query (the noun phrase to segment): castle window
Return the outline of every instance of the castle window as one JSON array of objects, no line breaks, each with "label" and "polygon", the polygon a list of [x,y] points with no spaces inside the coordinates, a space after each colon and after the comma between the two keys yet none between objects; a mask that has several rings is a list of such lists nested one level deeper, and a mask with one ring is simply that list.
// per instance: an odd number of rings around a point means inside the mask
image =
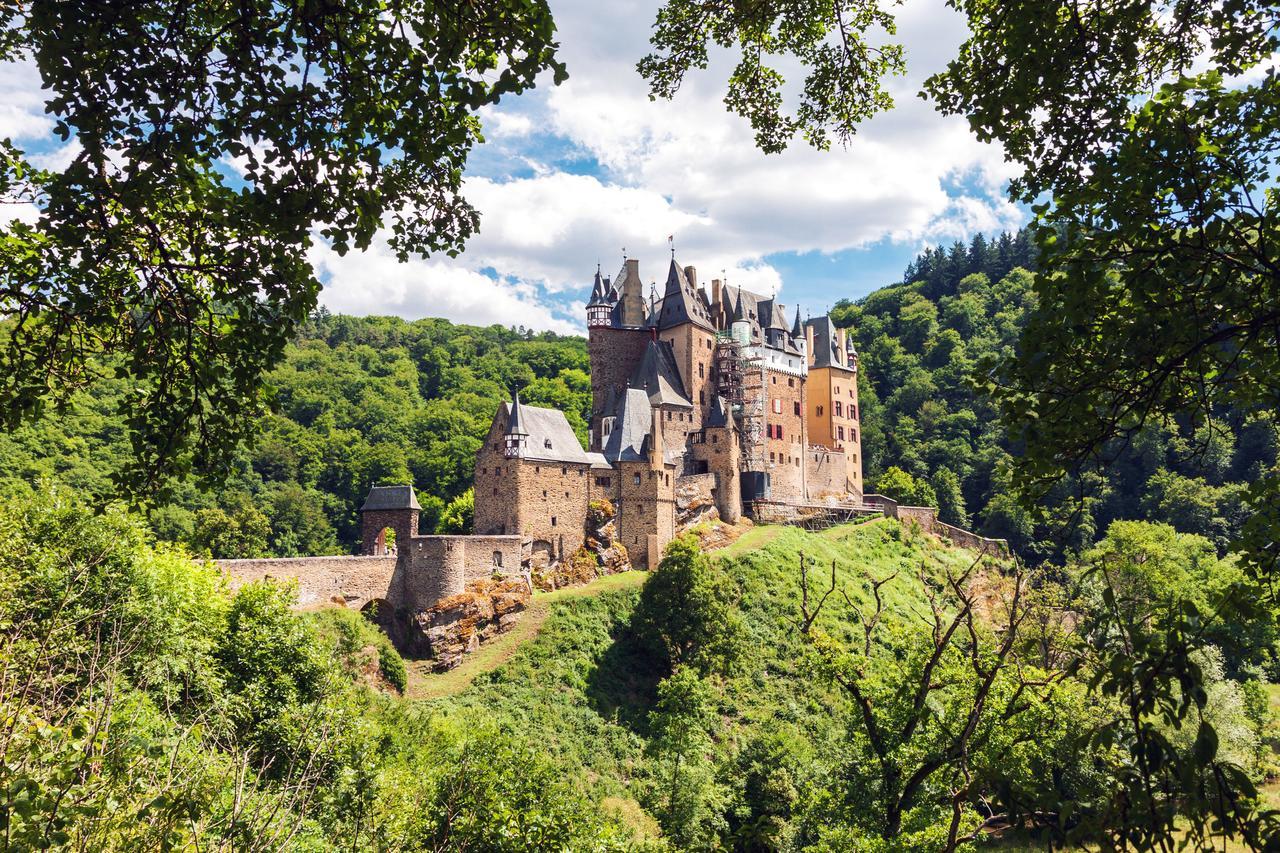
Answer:
[{"label": "castle window", "polygon": [[843,415],[842,407],[842,403],[839,401],[834,401],[833,406],[835,416],[839,417]]},{"label": "castle window", "polygon": [[595,482],[598,487],[605,488],[609,488],[611,484],[611,477],[596,477]]},{"label": "castle window", "polygon": [[839,394],[839,388],[838,386],[834,386],[834,392],[835,394]]},{"label": "castle window", "polygon": [[770,462],[773,463],[776,461],[774,452],[770,452]]},{"label": "castle window", "polygon": [[698,367],[699,371],[699,378],[705,378],[705,366],[703,363],[699,363]]},{"label": "castle window", "polygon": [[482,474],[487,474],[487,466],[486,468],[482,468]]},{"label": "castle window", "polygon": [[672,420],[672,413],[669,409],[666,413],[666,417],[668,421]]},{"label": "castle window", "polygon": [[712,442],[713,444],[718,443],[718,435],[713,433],[712,436]]},{"label": "castle window", "polygon": [[796,468],[797,467],[799,467],[800,461],[798,457],[796,457],[794,461],[795,461]]},{"label": "castle window", "polygon": [[562,476],[567,475],[567,468],[566,466],[562,466],[561,471]]},{"label": "castle window", "polygon": [[699,404],[705,404],[705,391],[699,391]]},{"label": "castle window", "polygon": [[801,415],[801,405],[798,401],[793,404],[794,406],[794,413],[797,417]]},{"label": "castle window", "polygon": [[496,495],[497,495],[499,490],[497,489],[499,488],[495,487],[493,489],[493,494]]},{"label": "castle window", "polygon": [[641,485],[641,475],[637,473],[634,476],[634,485]]},{"label": "castle window", "polygon": [[552,443],[550,438],[546,438],[544,441],[544,449],[552,449]]},{"label": "castle window", "polygon": [[570,492],[566,491],[565,493],[565,497],[567,498],[570,497]]},{"label": "castle window", "polygon": [[[788,387],[794,387],[794,379],[789,377],[788,380]],[[788,363],[790,364],[792,363],[789,359]]]},{"label": "castle window", "polygon": [[859,410],[857,404],[853,404],[853,420],[860,420],[859,414]]},{"label": "castle window", "polygon": [[492,565],[497,568],[501,568],[503,564],[502,561],[502,553],[499,551],[494,551],[492,554]]},{"label": "castle window", "polygon": [[773,405],[773,412],[776,414],[781,414],[782,410],[782,401],[780,398],[776,398],[772,401]]},{"label": "castle window", "polygon": [[552,527],[557,526],[557,518],[556,516],[552,516],[550,520],[551,524]]},{"label": "castle window", "polygon": [[544,499],[548,497],[548,493],[547,490],[543,490],[542,495]]},{"label": "castle window", "polygon": [[844,430],[844,426],[837,426],[837,438],[842,441],[843,441],[845,437]]},{"label": "castle window", "polygon": [[[777,384],[777,378],[778,377],[775,376],[771,377],[772,383],[773,384]],[[775,359],[773,360],[776,360],[776,356]]]},{"label": "castle window", "polygon": [[819,404],[816,408],[816,412],[817,416],[821,417],[824,412],[824,407]]}]

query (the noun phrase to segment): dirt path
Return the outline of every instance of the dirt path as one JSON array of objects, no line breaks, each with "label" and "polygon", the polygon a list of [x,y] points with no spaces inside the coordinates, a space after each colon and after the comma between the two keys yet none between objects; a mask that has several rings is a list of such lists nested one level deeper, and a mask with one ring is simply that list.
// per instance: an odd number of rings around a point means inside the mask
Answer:
[{"label": "dirt path", "polygon": [[[415,700],[428,700],[454,695],[463,691],[480,675],[493,670],[512,658],[522,645],[536,636],[557,602],[576,597],[593,596],[612,591],[642,586],[648,572],[636,570],[598,579],[585,585],[535,594],[520,620],[512,629],[480,647],[475,653],[468,655],[458,667],[445,673],[432,673],[426,661],[406,661],[409,677],[404,697]],[[732,557],[763,547],[785,528],[781,525],[767,525],[748,529],[727,545],[708,550],[721,556]]]},{"label": "dirt path", "polygon": [[433,673],[429,671],[429,661],[406,661],[410,673],[404,697],[416,700],[428,700],[456,694],[466,689],[477,676],[495,669],[510,659],[524,643],[535,637],[556,603],[572,598],[597,595],[608,592],[641,586],[648,574],[643,571],[630,571],[619,574],[603,577],[582,586],[565,588],[551,592],[537,592],[517,624],[510,630],[480,647],[476,652],[467,656],[459,666],[445,673]]}]

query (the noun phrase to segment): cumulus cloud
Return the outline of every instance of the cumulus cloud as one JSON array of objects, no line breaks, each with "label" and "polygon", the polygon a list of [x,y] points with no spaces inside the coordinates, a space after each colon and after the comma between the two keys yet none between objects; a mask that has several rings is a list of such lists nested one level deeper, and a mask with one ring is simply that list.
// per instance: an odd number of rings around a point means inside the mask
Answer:
[{"label": "cumulus cloud", "polygon": [[[888,243],[902,247],[904,256],[927,241],[942,241],[1018,225],[1024,214],[1005,200],[1003,188],[1012,173],[998,148],[977,142],[961,118],[943,117],[916,95],[926,75],[942,68],[966,35],[963,17],[937,0],[909,0],[895,9],[910,71],[889,83],[899,106],[867,123],[849,145],[820,153],[798,139],[781,155],[760,154],[748,123],[724,110],[722,99],[730,62],[724,52],[713,52],[709,70],[692,75],[673,102],[652,102],[634,64],[646,51],[657,4],[651,0],[551,0],[570,81],[559,87],[545,86],[480,112],[486,143],[476,149],[464,192],[483,218],[462,256],[398,263],[382,241],[367,253],[340,257],[321,245],[311,255],[325,287],[321,300],[333,310],[445,317],[462,321],[565,330],[581,329],[581,305],[597,262],[607,275],[618,269],[623,252],[641,259],[643,277],[663,284],[669,256],[666,236],[674,234],[678,259],[698,266],[703,282],[718,276],[765,293],[803,285],[795,263],[774,265],[779,257],[826,256]],[[51,129],[33,66],[0,65],[0,136],[47,139]],[[40,164],[57,168],[74,155],[74,148],[47,144]],[[779,66],[794,80],[803,72],[783,60]]]},{"label": "cumulus cloud", "polygon": [[326,282],[321,302],[335,312],[363,315],[397,315],[410,318],[437,317],[480,325],[497,324],[571,333],[579,332],[577,317],[584,308],[579,302],[572,313],[558,314],[541,301],[535,283],[517,279],[498,280],[491,276],[443,261],[417,259],[401,264],[382,240],[363,253],[355,252],[342,256],[323,243],[316,243],[308,256],[318,275]]}]

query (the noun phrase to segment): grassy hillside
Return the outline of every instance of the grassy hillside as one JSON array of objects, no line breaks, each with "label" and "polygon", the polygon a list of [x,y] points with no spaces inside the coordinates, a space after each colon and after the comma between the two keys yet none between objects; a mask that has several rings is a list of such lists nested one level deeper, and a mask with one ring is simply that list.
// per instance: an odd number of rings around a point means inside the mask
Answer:
[{"label": "grassy hillside", "polygon": [[[718,773],[725,776],[747,746],[767,738],[783,738],[792,765],[815,766],[817,757],[838,750],[846,704],[843,695],[822,686],[807,666],[805,647],[796,624],[801,600],[798,561],[801,552],[827,574],[834,560],[838,581],[857,603],[870,600],[868,573],[878,579],[899,573],[882,591],[887,604],[886,620],[914,620],[921,600],[913,579],[922,563],[932,574],[944,569],[963,570],[974,558],[970,552],[944,547],[936,539],[907,533],[895,522],[883,520],[810,533],[795,528],[759,527],[716,558],[730,581],[737,609],[745,619],[747,653],[734,673],[714,679],[716,725],[713,754]],[[463,693],[426,702],[431,709],[462,720],[495,716],[501,726],[523,731],[556,762],[580,770],[642,833],[654,825],[638,804],[651,800],[656,767],[651,756],[652,734],[647,718],[662,673],[637,645],[633,617],[641,590],[630,584],[592,597],[574,596],[554,602],[539,634],[497,669],[479,677]],[[848,632],[850,623],[833,610],[825,614],[824,626],[837,637]],[[733,799],[732,782],[727,781],[719,796]]]}]

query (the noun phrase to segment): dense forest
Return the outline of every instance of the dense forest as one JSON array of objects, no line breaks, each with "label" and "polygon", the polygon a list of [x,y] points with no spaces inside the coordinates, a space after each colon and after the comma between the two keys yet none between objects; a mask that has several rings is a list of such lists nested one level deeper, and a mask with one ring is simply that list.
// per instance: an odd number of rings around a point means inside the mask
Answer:
[{"label": "dense forest", "polygon": [[[479,328],[430,319],[408,322],[396,318],[331,316],[321,310],[287,348],[284,363],[271,375],[275,408],[252,439],[238,447],[230,480],[221,488],[201,490],[189,482],[175,484],[175,498],[151,510],[149,523],[158,537],[216,557],[285,556],[351,553],[359,539],[357,511],[370,485],[413,482],[424,510],[421,530],[447,532],[467,530],[475,453],[500,403],[517,387],[528,402],[563,409],[584,443],[591,402],[585,339],[497,327]],[[89,497],[111,494],[111,476],[131,453],[123,423],[114,413],[125,382],[107,378],[74,398],[70,412],[0,435],[0,493],[20,491],[41,478],[62,483]]]},{"label": "dense forest", "polygon": [[1204,535],[1222,549],[1237,536],[1245,516],[1244,499],[1249,485],[1278,462],[1280,439],[1275,416],[1242,417],[1226,406],[1201,422],[1173,418],[1148,425],[1127,442],[1113,441],[1107,449],[1107,470],[1068,478],[1045,497],[1051,515],[1038,521],[1017,502],[1010,486],[1012,466],[1020,451],[981,386],[995,364],[1018,354],[1019,337],[1035,304],[1036,249],[1024,231],[990,240],[979,233],[970,243],[927,250],[906,267],[902,283],[884,287],[858,301],[842,301],[831,313],[854,334],[860,355],[864,458],[872,487],[903,500],[940,506],[945,519],[1008,540],[1027,558],[1060,561],[1066,551],[1084,549],[1117,519],[1144,519],[1168,523],[1181,532]]},{"label": "dense forest", "polygon": [[[1015,499],[1009,480],[1017,448],[978,382],[986,365],[1014,354],[1034,297],[1035,248],[1024,231],[926,250],[907,266],[902,283],[884,287],[860,300],[838,302],[832,315],[853,333],[860,354],[864,454],[868,488],[911,502],[940,506],[946,520],[1011,542],[1027,559],[1061,562],[1066,552],[1087,547],[1116,519],[1149,519],[1209,538],[1221,549],[1237,534],[1244,516],[1243,499],[1249,483],[1276,462],[1280,444],[1275,418],[1241,418],[1224,409],[1202,424],[1173,421],[1148,427],[1121,449],[1107,472],[1079,477],[1059,485],[1047,502],[1056,512],[1037,521]],[[336,316],[320,311],[287,348],[284,363],[273,372],[274,408],[257,436],[239,447],[230,481],[221,489],[200,491],[192,482],[177,484],[174,499],[152,510],[148,520],[157,537],[217,557],[350,553],[358,543],[357,510],[370,484],[414,482],[424,509],[422,530],[448,532],[468,529],[475,452],[499,404],[517,387],[528,402],[562,409],[584,442],[590,404],[588,362],[583,338],[497,327],[479,328],[436,319]],[[111,476],[130,452],[123,425],[113,413],[124,383],[108,378],[75,398],[70,414],[0,435],[0,493],[21,490],[42,477],[91,496],[110,494]]]}]

